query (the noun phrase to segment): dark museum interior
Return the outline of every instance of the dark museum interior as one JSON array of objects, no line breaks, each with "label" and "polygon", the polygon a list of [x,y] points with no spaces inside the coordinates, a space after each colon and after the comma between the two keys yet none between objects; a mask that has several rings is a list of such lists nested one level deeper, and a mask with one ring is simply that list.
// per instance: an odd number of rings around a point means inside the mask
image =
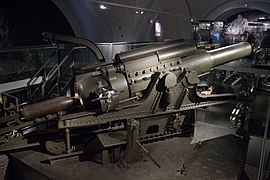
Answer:
[{"label": "dark museum interior", "polygon": [[134,0],[11,0],[0,3],[0,180],[19,179],[113,179],[117,180],[184,179],[229,179],[265,180],[270,179],[270,135],[269,129],[270,109],[270,24],[270,0],[264,0]]}]

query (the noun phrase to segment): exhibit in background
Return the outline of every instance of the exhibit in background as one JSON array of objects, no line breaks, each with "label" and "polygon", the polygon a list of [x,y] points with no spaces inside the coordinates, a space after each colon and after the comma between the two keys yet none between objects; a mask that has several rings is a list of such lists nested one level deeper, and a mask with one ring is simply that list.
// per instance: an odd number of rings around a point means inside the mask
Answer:
[{"label": "exhibit in background", "polygon": [[223,22],[218,21],[206,20],[201,20],[197,23],[193,23],[192,25],[193,29],[193,42],[198,45],[197,46],[198,48],[207,49],[214,49],[220,47],[222,42],[223,42],[221,36],[223,33]]}]

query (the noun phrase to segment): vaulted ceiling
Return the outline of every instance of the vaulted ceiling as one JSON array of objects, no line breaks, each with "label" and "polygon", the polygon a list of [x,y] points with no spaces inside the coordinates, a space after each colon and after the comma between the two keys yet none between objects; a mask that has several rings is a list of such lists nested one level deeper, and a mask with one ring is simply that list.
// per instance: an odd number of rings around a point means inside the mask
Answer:
[{"label": "vaulted ceiling", "polygon": [[[270,14],[270,0],[170,0],[166,1],[162,0],[108,0],[104,1],[94,0],[68,0],[64,1],[60,0],[52,0],[64,14],[73,28],[76,35],[85,37],[94,41],[104,42],[127,41],[136,41],[151,40],[152,36],[153,26],[152,22],[157,19],[162,22],[164,30],[164,38],[172,39],[173,38],[189,38],[190,34],[191,21],[197,21],[202,19],[211,20],[225,20],[232,15],[245,11],[254,10],[259,10]],[[110,8],[106,10],[102,10],[98,7],[102,4]],[[137,12],[143,12],[142,14]]]}]

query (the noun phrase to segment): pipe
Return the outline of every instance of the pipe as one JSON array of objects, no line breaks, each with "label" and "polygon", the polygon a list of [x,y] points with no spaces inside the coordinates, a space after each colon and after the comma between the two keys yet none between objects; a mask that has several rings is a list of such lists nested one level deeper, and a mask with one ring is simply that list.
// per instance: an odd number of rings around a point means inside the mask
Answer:
[{"label": "pipe", "polygon": [[44,38],[52,39],[53,40],[57,40],[65,42],[73,43],[79,45],[83,45],[87,47],[87,48],[93,52],[96,57],[98,62],[105,62],[105,59],[100,49],[91,41],[87,39],[79,37],[76,37],[63,35],[47,32],[43,32],[42,34]]}]

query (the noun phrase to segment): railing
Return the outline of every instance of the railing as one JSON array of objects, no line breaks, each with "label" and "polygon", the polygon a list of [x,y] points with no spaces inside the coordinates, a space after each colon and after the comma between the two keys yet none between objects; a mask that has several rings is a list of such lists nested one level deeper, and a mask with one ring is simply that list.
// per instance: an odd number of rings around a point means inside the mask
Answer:
[{"label": "railing", "polygon": [[27,47],[19,48],[1,49],[0,52],[0,83],[2,83],[13,82],[11,81],[26,79],[32,77],[34,72],[42,66],[51,54],[56,48],[57,50],[59,46],[29,46]]},{"label": "railing", "polygon": [[131,43],[123,42],[119,42],[117,43],[98,43],[96,44],[100,49],[104,55],[105,59],[107,60],[111,60],[113,59],[115,54],[121,52],[127,51],[141,47],[151,45],[158,44],[162,42],[145,42]]},{"label": "railing", "polygon": [[[47,79],[51,79],[56,73],[60,74],[60,68],[67,60],[72,53],[75,48],[76,50],[76,47],[75,47],[71,49],[63,59],[64,60],[61,60],[59,64],[57,65],[59,66],[54,66],[48,74],[47,77]],[[74,65],[74,62],[73,63]]]},{"label": "railing", "polygon": [[23,76],[24,73],[31,68],[31,66],[35,59],[37,59],[38,55],[38,52],[36,52],[35,55],[36,58],[33,58],[26,64],[25,65],[17,74],[18,75],[14,76],[13,80],[15,80],[13,81],[17,80],[22,76]]},{"label": "railing", "polygon": [[[50,71],[45,78],[45,81],[41,82],[42,83],[41,88],[41,93],[42,97],[44,97],[48,96],[52,91],[54,87],[53,87],[49,90],[48,90],[47,96],[45,90],[47,90],[46,87],[46,86],[49,82],[49,81],[55,77],[57,78],[57,83],[54,85],[58,85],[59,81],[60,78],[65,75],[67,71],[61,72],[61,69],[67,61],[72,53],[75,48],[76,50],[76,47],[75,47],[71,49],[64,58],[60,62],[58,65],[53,67]],[[67,69],[75,67],[74,66],[74,60],[71,60],[71,62],[68,66]]]},{"label": "railing", "polygon": [[10,112],[8,113],[13,114],[19,112],[19,99],[16,97],[12,95],[6,93],[2,93],[2,95],[10,98],[14,100],[15,102],[15,107],[7,107],[7,105],[5,101],[3,104],[3,108],[5,111],[6,112]]},{"label": "railing", "polygon": [[55,56],[58,55],[58,51],[60,50],[56,49],[51,55],[48,59],[42,66],[32,77],[28,82],[27,85],[28,92],[27,90],[28,96],[28,102],[31,102],[31,100],[36,93],[38,92],[39,88],[38,83],[37,86],[33,92],[32,92],[31,88],[37,81],[40,77],[40,76],[42,77],[42,81],[39,84],[45,81],[46,81],[48,66],[53,61]]}]

